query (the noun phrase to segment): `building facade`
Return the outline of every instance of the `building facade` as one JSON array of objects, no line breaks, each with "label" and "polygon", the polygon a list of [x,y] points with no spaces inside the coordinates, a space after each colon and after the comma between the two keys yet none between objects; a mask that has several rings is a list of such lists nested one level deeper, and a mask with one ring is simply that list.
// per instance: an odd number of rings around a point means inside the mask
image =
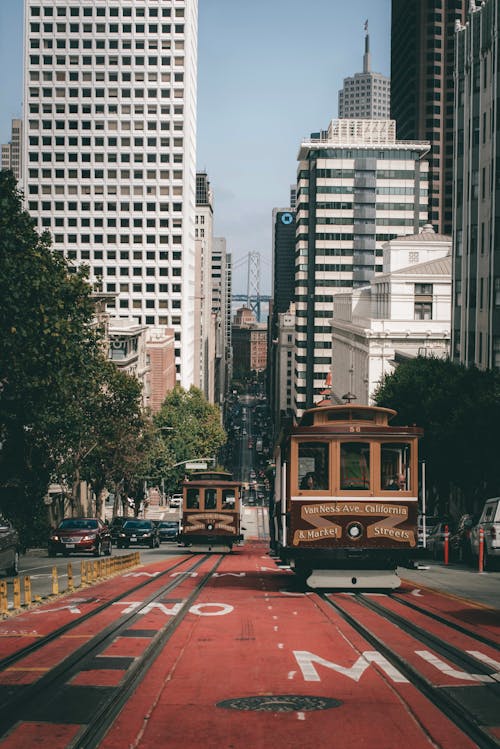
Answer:
[{"label": "building facade", "polygon": [[397,139],[427,140],[431,143],[429,182],[429,221],[439,233],[452,235],[453,122],[454,83],[453,79],[454,57],[454,27],[457,20],[464,22],[469,7],[474,0],[392,0],[391,41],[391,117],[397,121]]},{"label": "building facade", "polygon": [[227,245],[225,237],[214,237],[212,257],[212,309],[215,320],[215,403],[223,406],[225,395],[230,383],[232,368],[231,319],[231,257],[227,250]]},{"label": "building facade", "polygon": [[12,119],[11,139],[8,144],[2,144],[1,149],[1,169],[12,171],[17,180],[21,180],[22,172],[22,140],[23,128],[21,119]]},{"label": "building facade", "polygon": [[369,33],[365,34],[365,50],[363,58],[363,71],[344,79],[343,86],[338,95],[338,111],[339,119],[388,119],[390,115],[390,79],[380,73],[371,72],[371,63]]},{"label": "building facade", "polygon": [[242,307],[237,310],[233,320],[232,333],[234,364],[234,373],[236,377],[248,377],[253,372],[260,372],[265,370],[267,365],[267,323],[258,323],[252,310],[247,307]]},{"label": "building facade", "polygon": [[[403,233],[414,234],[427,222],[428,165],[425,158],[430,146],[420,142],[398,142],[395,137],[395,122],[388,120],[333,120],[324,136],[304,141],[300,146],[298,171],[295,288],[296,320],[296,356],[294,378],[294,409],[297,416],[314,404],[331,372],[332,360],[331,320],[334,294],[367,284],[377,271],[382,271],[382,247],[385,242]],[[335,357],[333,351],[333,369],[335,373]]]},{"label": "building facade", "polygon": [[214,389],[215,365],[215,337],[212,296],[213,291],[212,282],[213,228],[213,197],[207,172],[198,172],[196,176],[196,202],[195,235],[196,248],[195,287],[195,370],[197,374],[195,382],[202,391],[209,402],[214,403],[215,394]]},{"label": "building facade", "polygon": [[349,393],[355,396],[357,404],[373,404],[374,393],[384,376],[391,374],[400,361],[418,356],[449,357],[451,330],[451,237],[434,234],[432,226],[426,225],[419,234],[395,238],[384,246],[383,272],[375,276],[368,286],[335,296],[332,326],[332,343],[335,354],[335,376],[333,382],[333,400],[342,403],[343,396]]},{"label": "building facade", "polygon": [[188,388],[194,381],[195,240],[194,236],[196,157],[197,20],[197,0],[139,0],[132,4],[127,0],[25,0],[25,74],[24,97],[25,129],[23,167],[26,207],[41,229],[51,231],[55,249],[77,265],[88,264],[92,281],[100,281],[103,291],[117,294],[116,307],[109,310],[118,317],[133,317],[138,325],[168,326],[174,329],[177,382]]},{"label": "building facade", "polygon": [[471,9],[466,25],[457,24],[455,68],[456,81],[454,119],[455,120],[453,262],[453,313],[452,356],[455,361],[482,369],[500,367],[500,165],[498,153],[500,145],[500,122],[497,103],[498,75],[500,61],[497,32],[500,15],[499,0],[485,0],[480,9]]}]

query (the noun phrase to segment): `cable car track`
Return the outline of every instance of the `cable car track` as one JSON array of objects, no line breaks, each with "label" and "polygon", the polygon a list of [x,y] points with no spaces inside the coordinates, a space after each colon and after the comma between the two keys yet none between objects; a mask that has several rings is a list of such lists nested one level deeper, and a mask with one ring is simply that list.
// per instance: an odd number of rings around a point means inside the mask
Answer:
[{"label": "cable car track", "polygon": [[141,582],[113,598],[107,600],[90,611],[81,615],[77,618],[57,628],[45,636],[5,657],[0,660],[0,673],[10,667],[23,658],[35,652],[59,637],[67,633],[87,620],[98,614],[114,603],[119,601],[134,592],[141,589],[164,576],[171,574],[173,570],[186,563],[190,562],[192,557],[185,557],[168,568],[155,577]]},{"label": "cable car track", "polygon": [[403,598],[400,593],[392,593],[388,596],[400,604],[413,610],[453,629],[460,633],[471,637],[479,642],[495,649],[500,650],[500,642],[489,638],[476,632],[434,612],[425,609]]},{"label": "cable car track", "polygon": [[[141,617],[145,607],[175,590],[190,578],[193,572],[209,560],[210,567],[201,580],[194,583],[193,589],[180,604],[180,608],[151,638],[141,655],[136,657],[126,670],[119,685],[99,699],[98,707],[92,714],[91,719],[84,723],[78,735],[70,745],[74,749],[88,749],[99,746],[100,741],[128,699],[130,695],[189,611],[191,606],[223,560],[223,555],[206,554],[198,556],[191,565],[175,579],[156,590],[129,613],[124,613],[35,681],[13,691],[4,701],[0,709],[0,740],[17,723],[22,721],[26,706],[36,704],[39,711],[44,711],[45,706],[58,700],[58,695],[68,682],[84,669],[85,665],[95,658]],[[117,597],[117,601],[158,580],[158,576],[129,590]],[[40,648],[52,641],[56,634],[52,634],[38,644]],[[103,606],[99,606],[99,611],[95,610],[85,620],[102,611]],[[62,630],[68,632],[68,626],[57,629],[59,637]],[[77,626],[83,622],[82,616],[72,625]],[[181,563],[170,568],[162,574],[168,574]],[[111,606],[112,602],[108,601],[104,608]],[[30,654],[39,647],[30,649]]]},{"label": "cable car track", "polygon": [[[467,711],[463,704],[447,691],[434,684],[403,657],[386,641],[359,620],[343,606],[339,597],[333,599],[328,593],[320,592],[315,594],[333,610],[380,653],[412,684],[464,733],[481,749],[499,749],[500,741],[478,723],[476,716],[471,712]],[[492,677],[490,682],[481,685],[492,690],[498,695],[498,683],[492,675],[491,668],[454,646],[382,606],[362,594],[352,594],[347,600],[355,600],[357,604],[375,613],[385,622],[389,621],[412,637],[444,655],[453,663],[462,668],[472,669],[474,673]],[[482,641],[469,632],[465,632],[468,637]],[[498,644],[492,642],[491,646],[498,650]],[[428,613],[421,610],[422,615]],[[449,627],[449,622],[443,622]]]}]

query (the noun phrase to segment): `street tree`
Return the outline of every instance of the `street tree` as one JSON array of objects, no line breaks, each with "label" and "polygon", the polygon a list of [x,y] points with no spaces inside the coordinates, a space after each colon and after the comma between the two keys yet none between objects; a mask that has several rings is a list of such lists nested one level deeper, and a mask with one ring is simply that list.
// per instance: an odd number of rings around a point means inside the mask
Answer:
[{"label": "street tree", "polygon": [[185,472],[185,468],[175,464],[198,459],[216,457],[219,450],[226,443],[226,434],[221,423],[221,415],[219,407],[208,402],[201,390],[192,385],[188,391],[177,385],[167,396],[160,410],[154,417],[154,425],[160,435],[165,452],[158,457],[154,468],[156,475],[163,477],[167,491],[177,490]]},{"label": "street tree", "polygon": [[375,394],[375,404],[396,409],[398,414],[394,423],[423,426],[424,436],[420,448],[420,456],[426,463],[428,485],[434,489],[438,498],[437,510],[444,515],[447,510],[448,498],[458,489],[466,511],[473,512],[487,495],[500,492],[500,463],[497,456],[497,432],[500,415],[500,373],[495,370],[481,371],[473,367],[468,368],[443,359],[420,357],[400,364],[393,374],[386,377]]}]

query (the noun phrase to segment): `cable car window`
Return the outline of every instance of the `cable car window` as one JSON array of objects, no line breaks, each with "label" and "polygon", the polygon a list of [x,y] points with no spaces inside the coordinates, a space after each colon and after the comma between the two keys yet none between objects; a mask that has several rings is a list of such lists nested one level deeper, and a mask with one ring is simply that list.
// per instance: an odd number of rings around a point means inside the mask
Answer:
[{"label": "cable car window", "polygon": [[310,490],[324,490],[328,489],[329,466],[329,444],[317,442],[301,442],[298,446],[299,462],[298,471],[298,481],[301,489]]},{"label": "cable car window", "polygon": [[217,498],[217,494],[216,489],[205,489],[205,510],[211,510],[216,509]]},{"label": "cable car window", "polygon": [[406,443],[382,443],[381,448],[381,488],[385,491],[406,491],[409,489],[410,451],[410,445]]},{"label": "cable car window", "polygon": [[234,490],[225,489],[222,493],[222,509],[230,510],[235,509],[235,497]]},{"label": "cable car window", "polygon": [[199,509],[199,489],[195,488],[187,488],[186,505],[186,509]]},{"label": "cable car window", "polygon": [[340,469],[341,473],[340,480],[340,487],[344,490],[366,490],[370,489],[370,443],[352,442],[341,444],[341,451],[340,458],[341,462]]}]

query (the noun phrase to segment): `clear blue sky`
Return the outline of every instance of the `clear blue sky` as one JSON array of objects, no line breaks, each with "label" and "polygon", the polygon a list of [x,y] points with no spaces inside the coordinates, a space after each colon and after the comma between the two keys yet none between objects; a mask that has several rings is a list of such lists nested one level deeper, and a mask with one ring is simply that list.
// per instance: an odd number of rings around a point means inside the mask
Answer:
[{"label": "clear blue sky", "polygon": [[[297,152],[302,138],[327,127],[330,119],[337,116],[338,91],[345,77],[361,71],[364,46],[364,21],[369,20],[372,69],[386,75],[390,74],[390,0],[252,0],[199,0],[198,107],[198,167],[209,174],[215,198],[214,215],[216,236],[226,236],[235,267],[234,292],[246,292],[246,256],[251,250],[261,253],[261,292],[269,294],[271,283],[271,224],[273,207],[286,207],[289,201],[289,186],[295,181]],[[21,116],[22,94],[22,26],[23,0],[0,0],[0,143],[9,142],[11,118]]]}]

